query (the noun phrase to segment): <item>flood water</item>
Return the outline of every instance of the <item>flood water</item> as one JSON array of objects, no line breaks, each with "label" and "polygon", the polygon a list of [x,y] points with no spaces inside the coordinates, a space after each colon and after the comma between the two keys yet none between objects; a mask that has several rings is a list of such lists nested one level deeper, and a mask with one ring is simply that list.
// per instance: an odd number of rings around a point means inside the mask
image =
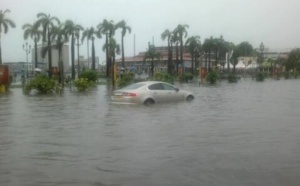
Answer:
[{"label": "flood water", "polygon": [[243,79],[236,84],[231,84],[223,82],[213,86],[193,84],[177,84],[181,88],[194,92],[196,99],[190,103],[185,102],[153,105],[148,107],[111,104],[109,98],[110,92],[104,84],[87,93],[79,93],[66,89],[63,95],[54,95],[32,96],[23,95],[21,88],[15,88],[6,94],[0,94],[0,186],[200,186],[300,186],[300,80],[267,80],[263,82],[257,82],[250,79]]}]

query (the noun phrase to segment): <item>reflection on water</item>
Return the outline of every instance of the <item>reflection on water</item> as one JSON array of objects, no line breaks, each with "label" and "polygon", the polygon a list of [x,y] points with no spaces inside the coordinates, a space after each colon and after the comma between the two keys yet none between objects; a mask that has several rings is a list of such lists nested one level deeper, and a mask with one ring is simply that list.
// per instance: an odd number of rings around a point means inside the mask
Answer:
[{"label": "reflection on water", "polygon": [[23,96],[21,89],[13,89],[7,94],[0,94],[0,186],[27,186],[72,185],[85,186],[120,185],[124,186],[157,185],[181,186],[186,185],[207,185],[218,186],[222,185],[239,186],[244,185],[271,186],[295,186],[300,184],[298,177],[300,173],[299,105],[300,85],[299,80],[285,80],[275,81],[271,80],[260,83],[249,80],[242,80],[236,84],[221,83],[215,86],[199,86],[195,84],[177,85],[181,88],[194,91],[196,99],[192,102],[159,104],[147,107],[142,106],[115,105],[110,103],[109,98],[110,93],[105,86],[99,86],[93,91],[85,94],[72,92],[67,89],[63,95],[39,96]]}]

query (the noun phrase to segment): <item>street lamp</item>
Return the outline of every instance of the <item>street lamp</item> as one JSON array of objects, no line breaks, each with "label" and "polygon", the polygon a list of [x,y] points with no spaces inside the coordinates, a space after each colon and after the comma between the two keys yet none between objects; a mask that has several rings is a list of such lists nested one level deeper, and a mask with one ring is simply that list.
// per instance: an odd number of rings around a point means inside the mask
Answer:
[{"label": "street lamp", "polygon": [[24,44],[23,43],[23,48],[26,53],[26,60],[27,64],[26,73],[26,77],[28,80],[29,75],[28,70],[29,63],[28,65],[28,55],[31,51],[31,45],[28,45],[27,41],[24,46]]}]

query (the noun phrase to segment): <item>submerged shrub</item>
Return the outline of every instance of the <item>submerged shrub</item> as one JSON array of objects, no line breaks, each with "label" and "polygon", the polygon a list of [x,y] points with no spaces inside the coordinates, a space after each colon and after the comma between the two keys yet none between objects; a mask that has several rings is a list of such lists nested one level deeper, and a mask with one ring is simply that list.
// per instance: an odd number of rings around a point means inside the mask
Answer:
[{"label": "submerged shrub", "polygon": [[74,85],[77,89],[78,91],[83,92],[81,91],[86,91],[86,90],[94,85],[94,82],[89,80],[88,78],[77,78],[79,79],[75,79],[74,84]]},{"label": "submerged shrub", "polygon": [[260,72],[259,71],[256,75],[256,80],[259,81],[264,81],[265,77],[264,73]]},{"label": "submerged shrub", "polygon": [[122,74],[120,74],[120,78],[118,83],[119,87],[123,87],[131,83],[133,83],[135,74],[131,72],[125,72]]},{"label": "submerged shrub", "polygon": [[206,80],[211,84],[215,84],[218,78],[218,72],[214,70],[212,70],[208,72],[206,76]]},{"label": "submerged shrub", "polygon": [[174,81],[174,77],[169,74],[165,73],[157,72],[154,74],[153,80],[157,81],[161,81],[171,83],[171,85]]},{"label": "submerged shrub", "polygon": [[228,82],[233,83],[237,82],[238,79],[236,75],[234,74],[229,74],[228,77]]},{"label": "submerged shrub", "polygon": [[42,74],[38,74],[25,85],[25,92],[28,93],[32,90],[34,89],[38,91],[38,93],[42,93],[43,94],[53,92],[55,89],[55,81],[47,76]]},{"label": "submerged shrub", "polygon": [[98,75],[96,71],[92,70],[88,70],[81,72],[78,78],[78,79],[82,78],[86,78],[90,81],[95,82],[97,81]]}]

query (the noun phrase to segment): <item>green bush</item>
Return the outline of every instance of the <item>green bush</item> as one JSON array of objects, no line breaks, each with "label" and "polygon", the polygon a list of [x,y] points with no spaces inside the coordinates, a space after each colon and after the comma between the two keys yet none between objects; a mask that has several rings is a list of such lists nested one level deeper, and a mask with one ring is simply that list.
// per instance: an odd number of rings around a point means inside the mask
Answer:
[{"label": "green bush", "polygon": [[34,89],[38,91],[38,93],[40,93],[44,94],[54,92],[55,88],[55,82],[54,80],[50,78],[45,75],[41,74],[40,74],[38,75],[37,75],[32,79],[25,85],[25,93],[29,93],[30,91]]},{"label": "green bush", "polygon": [[174,81],[174,77],[169,74],[165,73],[157,72],[154,74],[153,80],[157,81],[161,81],[171,83],[171,85]]},{"label": "green bush", "polygon": [[93,70],[87,70],[82,72],[81,72],[78,78],[78,79],[83,78],[87,78],[89,81],[96,82],[98,77],[97,72]]},{"label": "green bush", "polygon": [[215,84],[218,78],[218,72],[214,70],[212,70],[208,72],[206,76],[206,80],[211,84]]},{"label": "green bush", "polygon": [[123,87],[131,83],[133,83],[135,74],[131,72],[125,72],[122,74],[120,74],[120,78],[118,83],[119,87]]},{"label": "green bush", "polygon": [[193,79],[193,74],[189,72],[185,73],[184,73],[178,76],[179,80],[179,81],[184,82],[188,82],[188,81]]},{"label": "green bush", "polygon": [[86,91],[86,90],[94,85],[94,82],[89,80],[88,78],[77,78],[79,79],[75,79],[74,84],[74,85],[77,89],[78,91],[83,92],[81,91]]},{"label": "green bush", "polygon": [[259,81],[264,81],[265,78],[265,74],[261,72],[258,72],[256,75],[256,80]]},{"label": "green bush", "polygon": [[227,78],[228,78],[228,82],[233,83],[237,82],[238,78],[235,74],[229,74]]}]

